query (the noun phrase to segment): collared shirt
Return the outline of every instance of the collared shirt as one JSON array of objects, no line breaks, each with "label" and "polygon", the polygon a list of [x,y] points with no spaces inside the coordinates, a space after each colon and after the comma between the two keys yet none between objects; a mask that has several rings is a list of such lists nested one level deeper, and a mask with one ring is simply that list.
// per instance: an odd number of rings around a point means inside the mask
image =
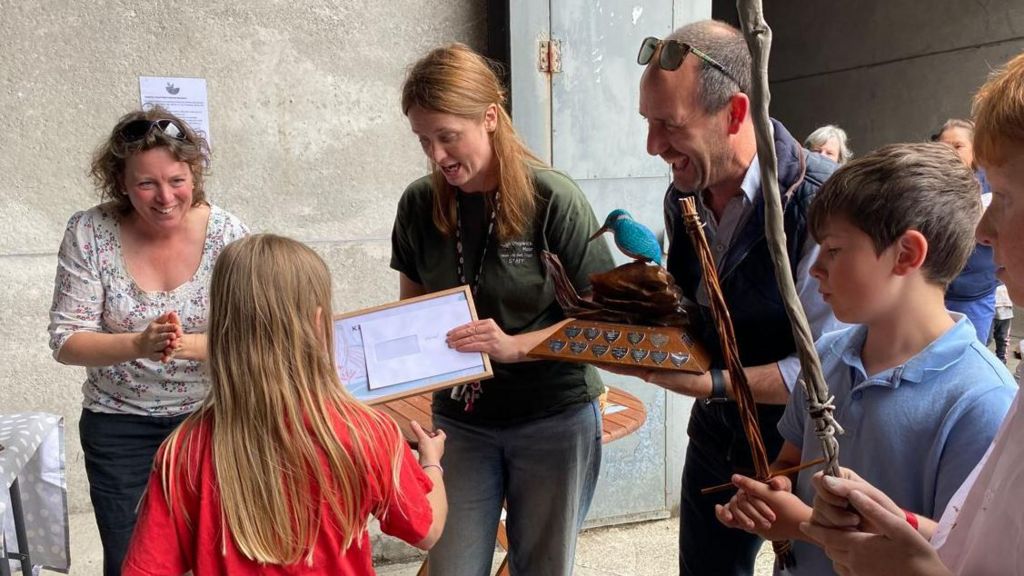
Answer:
[{"label": "collared shirt", "polygon": [[1024,563],[1024,501],[1020,497],[1021,487],[1024,483],[1024,409],[1017,397],[995,440],[982,460],[950,501],[942,516],[932,542],[944,564],[954,575],[1016,574]]},{"label": "collared shirt", "polygon": [[[957,323],[906,363],[874,375],[867,375],[860,355],[869,330],[862,325],[824,336],[817,345],[825,378],[835,402],[835,417],[846,433],[837,437],[841,463],[890,496],[901,507],[932,518],[943,509],[985,452],[1016,395],[1016,384],[1001,362],[975,338],[974,328],[962,314],[951,313]],[[806,396],[802,388],[794,390],[778,428],[785,440],[801,449],[801,461],[811,461],[823,454],[807,411]],[[820,548],[803,542],[794,543],[797,563],[791,574],[833,574],[832,564]],[[815,492],[809,481],[819,467],[800,471],[793,491],[810,506]]]},{"label": "collared shirt", "polygon": [[[719,273],[726,254],[732,246],[734,238],[743,227],[753,212],[756,199],[761,193],[762,177],[756,153],[745,174],[740,186],[742,193],[730,199],[722,213],[721,219],[715,218],[704,197],[707,191],[697,195],[699,211],[705,225],[705,235],[711,248]],[[814,338],[818,338],[823,334],[843,328],[847,326],[835,319],[831,309],[823,300],[818,290],[818,282],[810,274],[810,269],[817,258],[820,247],[809,235],[796,266],[795,287]],[[801,369],[799,356],[795,352],[777,363],[787,388],[792,392]],[[710,306],[703,281],[698,287],[697,298],[699,305]]]}]

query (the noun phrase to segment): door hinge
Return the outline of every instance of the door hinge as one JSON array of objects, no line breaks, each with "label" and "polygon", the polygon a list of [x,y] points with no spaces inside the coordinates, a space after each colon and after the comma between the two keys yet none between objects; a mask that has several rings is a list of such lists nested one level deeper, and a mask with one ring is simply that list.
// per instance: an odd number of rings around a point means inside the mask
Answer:
[{"label": "door hinge", "polygon": [[544,40],[539,41],[538,56],[538,70],[543,73],[552,74],[560,73],[562,71],[560,51],[560,42],[556,39]]}]

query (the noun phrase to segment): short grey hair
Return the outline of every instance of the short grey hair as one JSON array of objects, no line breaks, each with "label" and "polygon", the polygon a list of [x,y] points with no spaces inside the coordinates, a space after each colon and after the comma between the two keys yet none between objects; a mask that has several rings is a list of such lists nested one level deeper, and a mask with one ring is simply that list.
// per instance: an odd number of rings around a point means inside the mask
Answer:
[{"label": "short grey hair", "polygon": [[840,127],[833,125],[826,125],[816,129],[808,135],[803,145],[810,150],[819,149],[825,145],[828,141],[833,139],[837,141],[840,149],[837,163],[841,166],[853,158],[853,153],[848,144],[848,137],[845,131]]},{"label": "short grey hair", "polygon": [[931,135],[930,140],[934,142],[939,141],[945,132],[952,129],[959,128],[967,131],[972,139],[976,128],[974,122],[970,120],[957,118],[951,118],[946,120],[942,126],[937,131]]},{"label": "short grey hair", "polygon": [[726,23],[713,20],[703,20],[686,25],[672,32],[666,39],[682,42],[701,50],[724,67],[732,77],[727,76],[700,58],[700,74],[698,86],[698,99],[705,112],[714,113],[723,109],[738,91],[749,95],[751,83],[751,56],[742,32]]}]

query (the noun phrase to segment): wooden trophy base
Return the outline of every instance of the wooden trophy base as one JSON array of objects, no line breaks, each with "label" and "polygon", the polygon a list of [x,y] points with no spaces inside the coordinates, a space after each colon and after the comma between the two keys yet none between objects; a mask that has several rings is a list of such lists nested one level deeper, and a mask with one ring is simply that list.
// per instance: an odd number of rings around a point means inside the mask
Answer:
[{"label": "wooden trophy base", "polygon": [[654,327],[576,319],[571,318],[561,323],[554,333],[527,354],[532,357],[595,364],[616,364],[654,369],[674,370],[699,374],[706,372],[710,363],[707,353],[685,330],[674,327]]}]

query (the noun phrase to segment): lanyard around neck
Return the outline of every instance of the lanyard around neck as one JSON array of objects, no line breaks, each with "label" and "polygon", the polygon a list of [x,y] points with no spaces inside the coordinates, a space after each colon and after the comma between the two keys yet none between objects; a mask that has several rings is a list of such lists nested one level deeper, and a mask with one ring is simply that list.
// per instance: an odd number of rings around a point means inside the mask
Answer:
[{"label": "lanyard around neck", "polygon": [[456,228],[455,232],[456,238],[457,273],[461,285],[470,284],[472,295],[476,295],[482,283],[485,261],[490,240],[496,221],[496,216],[500,208],[500,191],[496,191],[490,214],[487,230],[479,260],[478,271],[472,284],[468,283],[465,273],[465,267],[462,232],[461,215],[461,201],[460,196],[456,195]]}]

